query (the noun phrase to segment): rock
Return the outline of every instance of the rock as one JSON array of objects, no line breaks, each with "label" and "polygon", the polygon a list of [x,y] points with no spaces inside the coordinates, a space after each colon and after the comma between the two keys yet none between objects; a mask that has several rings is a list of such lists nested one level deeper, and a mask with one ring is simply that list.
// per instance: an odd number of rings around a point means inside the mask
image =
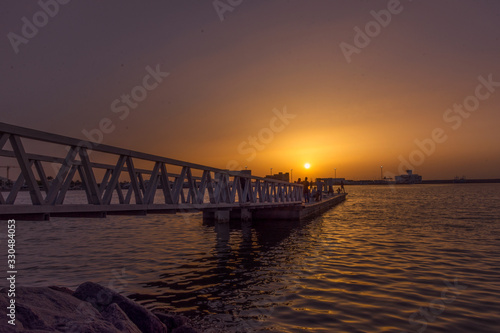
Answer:
[{"label": "rock", "polygon": [[[88,303],[80,300],[66,293],[48,288],[42,287],[35,288],[25,287],[18,287],[16,290],[16,324],[15,329],[19,332],[33,332],[76,331],[92,333],[96,332],[109,333],[118,333],[119,331],[112,324],[105,320],[99,312]],[[9,301],[6,287],[0,291],[0,306],[5,309]],[[0,321],[0,332],[13,332],[13,326],[8,324],[6,320]]]},{"label": "rock", "polygon": [[[200,332],[191,327],[189,319],[181,315],[160,313],[154,314],[142,306],[110,289],[91,282],[86,282],[78,287],[75,292],[63,287],[40,287],[36,288],[22,287],[16,288],[15,303],[16,326],[8,324],[7,320],[0,321],[0,333],[15,332],[27,333],[68,332],[103,333],[116,333],[120,332],[131,333],[168,333],[196,333]],[[7,294],[7,287],[0,291],[0,307],[6,309],[10,301]]]},{"label": "rock", "polygon": [[73,295],[74,291],[70,289],[65,287],[53,286],[49,286],[48,288],[58,291],[64,292],[70,295]]},{"label": "rock", "polygon": [[174,319],[175,326],[173,327],[178,327],[186,325],[189,325],[190,322],[188,318],[184,316],[180,315],[174,315],[173,319]]},{"label": "rock", "polygon": [[173,330],[172,333],[199,333],[198,331],[191,327],[187,326],[182,326]]},{"label": "rock", "polygon": [[191,327],[190,322],[188,318],[180,315],[174,314],[168,314],[164,313],[159,311],[153,312],[153,314],[165,324],[169,332],[184,333],[199,333],[199,331]]},{"label": "rock", "polygon": [[154,314],[167,328],[169,332],[174,328],[175,328],[179,325],[176,325],[175,321],[174,316],[168,315],[163,313],[155,312],[154,313]]},{"label": "rock", "polygon": [[142,333],[139,329],[127,316],[123,311],[116,303],[111,303],[105,310],[100,313],[105,319],[113,324],[120,332],[127,333]]},{"label": "rock", "polygon": [[81,300],[91,303],[97,310],[102,311],[112,303],[116,303],[136,326],[144,333],[167,333],[167,328],[160,320],[144,307],[121,295],[107,288],[92,282],[85,282],[78,287],[73,296]]}]

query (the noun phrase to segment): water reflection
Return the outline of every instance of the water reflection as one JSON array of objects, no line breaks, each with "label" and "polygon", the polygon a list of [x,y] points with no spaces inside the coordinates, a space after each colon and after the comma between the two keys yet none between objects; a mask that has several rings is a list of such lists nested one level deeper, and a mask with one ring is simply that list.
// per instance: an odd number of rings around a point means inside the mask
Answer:
[{"label": "water reflection", "polygon": [[148,290],[162,290],[154,294],[137,293],[130,296],[151,307],[180,312],[191,317],[203,318],[211,314],[211,326],[217,321],[253,328],[264,326],[264,321],[275,307],[286,301],[284,290],[289,288],[280,277],[287,268],[281,267],[283,263],[292,263],[294,259],[286,258],[295,256],[299,253],[293,250],[287,251],[281,245],[293,234],[298,234],[310,222],[297,222],[277,221],[220,223],[204,221],[203,226],[214,231],[214,243],[211,251],[198,256],[191,262],[186,262],[175,269],[160,274],[159,279],[144,284]]},{"label": "water reflection", "polygon": [[[193,317],[209,330],[229,332],[255,332],[269,330],[277,332],[349,332],[377,331],[384,332],[416,331],[427,324],[426,332],[500,332],[498,320],[500,292],[498,281],[500,262],[500,185],[417,186],[351,188],[348,200],[320,217],[305,223],[276,222],[216,224],[204,223],[200,214],[125,216],[111,216],[105,219],[54,219],[49,223],[28,222],[19,224],[16,236],[20,251],[20,285],[60,285],[72,288],[87,280],[107,285],[116,278],[113,272],[124,272],[125,293],[151,308],[163,308]],[[468,287],[436,317],[424,317],[414,314],[441,300],[442,292],[456,279],[458,285]],[[409,322],[412,314],[420,323]]]}]

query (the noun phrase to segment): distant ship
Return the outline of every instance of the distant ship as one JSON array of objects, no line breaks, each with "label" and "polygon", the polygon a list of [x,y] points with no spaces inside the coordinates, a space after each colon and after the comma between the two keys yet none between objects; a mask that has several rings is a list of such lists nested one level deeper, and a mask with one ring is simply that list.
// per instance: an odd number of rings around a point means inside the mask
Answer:
[{"label": "distant ship", "polygon": [[463,176],[460,178],[457,176],[456,176],[453,181],[453,183],[466,183],[467,181],[465,176]]},{"label": "distant ship", "polygon": [[417,184],[422,183],[422,176],[421,176],[417,174],[413,174],[413,170],[406,170],[407,174],[405,175],[396,176],[395,179],[396,184]]}]

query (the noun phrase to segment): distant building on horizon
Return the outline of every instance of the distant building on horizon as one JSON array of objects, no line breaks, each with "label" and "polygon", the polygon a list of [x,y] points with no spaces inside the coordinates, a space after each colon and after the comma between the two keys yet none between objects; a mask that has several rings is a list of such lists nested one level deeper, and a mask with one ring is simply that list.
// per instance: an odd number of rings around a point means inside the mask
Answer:
[{"label": "distant building on horizon", "polygon": [[289,182],[290,180],[290,176],[288,172],[286,173],[279,172],[278,174],[270,175],[266,175],[265,178],[268,178],[283,181]]},{"label": "distant building on horizon", "polygon": [[244,170],[237,171],[241,174],[247,176],[251,176],[251,172],[253,171],[246,169]]},{"label": "distant building on horizon", "polygon": [[327,187],[328,186],[339,185],[342,183],[347,184],[348,181],[345,180],[345,178],[318,178],[320,181],[325,183]]},{"label": "distant building on horizon", "polygon": [[395,180],[396,184],[417,184],[422,183],[422,176],[421,176],[417,174],[413,174],[413,170],[406,170],[407,174],[403,175],[395,176]]}]

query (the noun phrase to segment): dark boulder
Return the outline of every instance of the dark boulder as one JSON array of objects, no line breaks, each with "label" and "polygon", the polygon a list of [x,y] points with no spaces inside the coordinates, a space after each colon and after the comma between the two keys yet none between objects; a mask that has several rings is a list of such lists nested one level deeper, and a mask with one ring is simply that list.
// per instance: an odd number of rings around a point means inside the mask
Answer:
[{"label": "dark boulder", "polygon": [[92,282],[85,282],[78,287],[73,296],[81,300],[88,302],[94,306],[98,311],[102,311],[107,308],[110,304],[115,303],[119,306],[132,322],[144,333],[167,333],[167,328],[160,320],[147,309],[124,296],[117,293],[108,288]]},{"label": "dark boulder", "polygon": [[[83,302],[67,293],[47,288],[43,288],[17,287],[16,292],[15,302],[16,308],[16,326],[8,324],[7,320],[0,321],[0,332],[52,332],[56,331],[65,332],[76,332],[74,331],[94,333],[100,332],[105,333],[118,333],[119,331],[110,323],[104,319],[100,313],[87,302]],[[0,291],[0,306],[5,309],[9,303],[10,300],[7,295],[7,289],[5,288]]]},{"label": "dark boulder", "polygon": [[139,329],[127,316],[123,311],[116,303],[111,303],[105,310],[100,313],[105,319],[113,324],[120,332],[127,333],[142,333]]}]

